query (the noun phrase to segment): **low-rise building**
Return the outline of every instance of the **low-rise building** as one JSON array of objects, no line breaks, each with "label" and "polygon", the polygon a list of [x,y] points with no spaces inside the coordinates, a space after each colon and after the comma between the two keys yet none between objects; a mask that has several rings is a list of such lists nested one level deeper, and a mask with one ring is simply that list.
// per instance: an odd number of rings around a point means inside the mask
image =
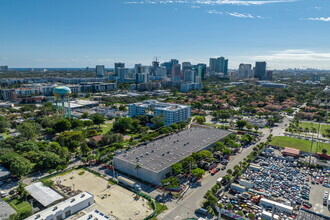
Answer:
[{"label": "low-rise building", "polygon": [[9,204],[5,202],[1,199],[0,200],[0,219],[9,219],[10,215],[15,214],[16,214],[16,212]]},{"label": "low-rise building", "polygon": [[94,204],[94,195],[86,191],[55,205],[50,207],[31,216],[25,219],[26,220],[59,220],[64,219]]},{"label": "low-rise building", "polygon": [[272,208],[274,205],[275,210],[281,211],[284,212],[291,214],[292,214],[293,210],[293,207],[277,202],[264,198],[263,197],[260,201],[260,205],[261,205],[268,208]]},{"label": "low-rise building", "polygon": [[32,197],[43,206],[46,207],[47,207],[52,204],[53,204],[58,201],[63,199],[63,196],[62,196],[58,193],[49,187],[45,186],[42,182],[36,182],[38,183],[34,183],[27,186],[25,188]]},{"label": "low-rise building", "polygon": [[93,211],[87,213],[83,216],[77,219],[78,220],[110,220],[110,218],[108,216],[101,212],[97,210],[93,210]]},{"label": "low-rise building", "polygon": [[[120,154],[115,156],[113,160],[113,165],[119,170],[130,175],[137,177],[151,183],[160,185],[161,180],[172,175],[172,165],[183,160],[185,158],[189,156],[194,152],[198,152],[213,146],[214,143],[231,134],[229,131],[206,126],[196,126],[190,128],[154,141],[142,145],[129,151],[125,151]],[[141,168],[136,169],[137,163]]]}]

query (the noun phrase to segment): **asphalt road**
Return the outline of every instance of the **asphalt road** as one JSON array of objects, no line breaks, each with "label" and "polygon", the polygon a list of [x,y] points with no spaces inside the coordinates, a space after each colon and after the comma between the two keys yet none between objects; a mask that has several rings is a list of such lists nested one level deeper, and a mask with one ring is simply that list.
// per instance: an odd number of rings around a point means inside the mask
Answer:
[{"label": "asphalt road", "polygon": [[169,209],[165,212],[156,217],[159,219],[168,220],[177,220],[186,218],[191,217],[196,217],[195,210],[201,207],[202,202],[205,201],[203,197],[207,191],[213,187],[216,183],[216,181],[219,177],[223,177],[226,173],[227,169],[231,169],[241,161],[249,154],[253,151],[253,147],[257,144],[261,142],[266,142],[269,134],[271,133],[275,136],[283,135],[286,126],[284,125],[289,123],[289,119],[284,118],[283,122],[279,124],[271,129],[261,129],[264,135],[259,142],[247,148],[244,148],[241,153],[235,156],[229,162],[226,170],[221,171],[215,174],[214,176],[206,175],[202,180],[201,186],[194,188],[190,188],[181,200],[166,203]]}]

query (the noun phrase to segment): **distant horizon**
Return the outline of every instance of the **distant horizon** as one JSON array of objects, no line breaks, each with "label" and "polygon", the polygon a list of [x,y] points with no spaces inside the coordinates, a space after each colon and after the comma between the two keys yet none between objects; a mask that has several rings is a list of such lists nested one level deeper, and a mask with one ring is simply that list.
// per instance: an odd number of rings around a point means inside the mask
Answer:
[{"label": "distant horizon", "polygon": [[[89,66],[83,67],[9,67],[8,65],[8,70],[22,70],[37,69],[56,70],[56,69],[69,70],[85,70],[86,68],[95,69],[96,65],[93,67]],[[274,71],[293,70],[311,70],[326,71],[330,71],[330,69],[326,69],[310,68],[301,68],[293,67],[293,68],[275,69],[269,69],[267,68],[266,70]],[[114,70],[114,67],[106,67],[106,64],[105,66],[105,70]],[[228,70],[238,70],[238,68],[236,69],[232,68],[228,68]],[[125,65],[125,68],[132,69],[134,69],[134,67],[126,67]],[[97,64],[100,65],[104,65],[102,64]],[[4,66],[5,65],[0,65],[0,66]],[[149,66],[151,65],[147,65],[145,66]],[[209,67],[208,64],[207,67]],[[254,67],[253,65],[252,68]]]}]

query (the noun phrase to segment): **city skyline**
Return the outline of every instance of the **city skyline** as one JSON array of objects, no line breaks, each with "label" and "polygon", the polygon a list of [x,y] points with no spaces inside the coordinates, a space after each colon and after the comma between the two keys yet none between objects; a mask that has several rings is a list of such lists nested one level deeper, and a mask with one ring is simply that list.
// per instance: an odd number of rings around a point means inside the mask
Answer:
[{"label": "city skyline", "polygon": [[125,62],[127,67],[132,68],[137,63],[149,66],[155,56],[160,56],[160,62],[166,62],[173,58],[177,59],[181,62],[187,61],[193,64],[202,63],[208,64],[209,58],[222,56],[229,60],[229,69],[238,69],[240,62],[254,65],[256,61],[266,61],[268,69],[306,68],[330,69],[330,46],[328,42],[330,35],[330,3],[322,0],[309,1],[305,0],[271,0],[255,1],[221,0],[213,1],[209,0],[191,1],[184,0],[144,1],[113,1],[103,0],[93,1],[87,0],[73,1],[65,1],[61,0],[54,2],[33,0],[29,1],[5,0],[0,2],[0,6],[3,10],[0,16],[0,24],[5,32],[0,37],[0,65],[7,65],[11,68],[43,67],[47,68],[92,67],[103,64],[107,68],[113,68],[114,62]]}]

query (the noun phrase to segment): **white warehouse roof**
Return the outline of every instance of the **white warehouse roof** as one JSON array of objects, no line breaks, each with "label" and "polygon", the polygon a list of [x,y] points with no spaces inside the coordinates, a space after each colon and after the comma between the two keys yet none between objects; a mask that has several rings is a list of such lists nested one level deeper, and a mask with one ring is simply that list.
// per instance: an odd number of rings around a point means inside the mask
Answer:
[{"label": "white warehouse roof", "polygon": [[43,205],[45,207],[55,202],[56,201],[63,199],[63,196],[62,196],[55,191],[51,189],[52,188],[46,186],[41,182],[37,182],[25,187],[25,188],[33,198]]}]

